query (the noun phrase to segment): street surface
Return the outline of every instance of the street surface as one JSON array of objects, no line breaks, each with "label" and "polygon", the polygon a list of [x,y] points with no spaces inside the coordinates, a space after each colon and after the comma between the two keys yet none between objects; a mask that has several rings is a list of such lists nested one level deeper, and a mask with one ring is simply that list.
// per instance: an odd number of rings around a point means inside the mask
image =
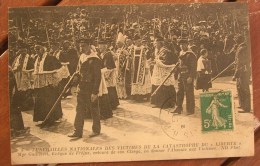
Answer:
[{"label": "street surface", "polygon": [[33,111],[26,111],[22,113],[25,126],[30,127],[30,131],[17,137],[11,138],[11,147],[12,155],[17,156],[19,152],[32,150],[34,148],[45,147],[43,148],[56,147],[61,147],[65,145],[78,147],[79,146],[99,146],[122,145],[138,145],[160,143],[187,143],[197,141],[215,139],[220,139],[219,135],[221,132],[221,140],[232,140],[234,136],[240,136],[246,138],[249,132],[253,132],[252,126],[254,125],[253,114],[251,113],[238,114],[238,101],[235,83],[231,81],[231,77],[224,77],[216,80],[209,92],[217,91],[224,89],[231,90],[234,96],[235,110],[235,129],[231,133],[227,131],[216,131],[205,133],[201,132],[201,117],[199,95],[202,91],[195,90],[196,109],[194,115],[186,116],[185,113],[185,100],[184,103],[184,113],[180,115],[174,115],[170,113],[173,109],[162,110],[158,108],[152,108],[149,102],[137,103],[130,100],[121,100],[118,109],[114,110],[112,118],[105,120],[101,120],[101,133],[99,136],[92,138],[87,137],[91,133],[92,119],[86,119],[84,127],[83,138],[77,139],[72,139],[66,136],[74,131],[73,124],[75,116],[76,100],[75,96],[62,100],[62,106],[64,115],[63,119],[52,126],[47,128],[40,129],[33,120]]}]

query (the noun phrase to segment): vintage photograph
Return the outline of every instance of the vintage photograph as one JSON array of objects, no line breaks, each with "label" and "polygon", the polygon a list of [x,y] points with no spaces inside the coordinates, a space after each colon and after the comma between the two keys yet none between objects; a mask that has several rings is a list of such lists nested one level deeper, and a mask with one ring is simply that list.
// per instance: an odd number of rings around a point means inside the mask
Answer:
[{"label": "vintage photograph", "polygon": [[52,7],[35,7],[9,8],[9,33],[8,37],[9,65],[9,94],[10,100],[11,154],[12,164],[95,162],[158,160],[254,156],[254,123],[250,45],[248,19],[248,7],[246,3],[194,3],[192,4],[162,4],[106,5]]}]

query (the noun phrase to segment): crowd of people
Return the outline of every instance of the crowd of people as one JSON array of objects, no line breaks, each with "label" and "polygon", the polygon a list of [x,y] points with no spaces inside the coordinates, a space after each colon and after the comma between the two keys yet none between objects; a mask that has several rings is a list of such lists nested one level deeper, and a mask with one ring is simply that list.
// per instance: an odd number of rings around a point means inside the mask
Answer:
[{"label": "crowd of people", "polygon": [[[101,130],[100,119],[111,118],[115,109],[120,104],[120,100],[133,100],[137,102],[151,102],[151,107],[166,108],[175,108],[171,113],[182,114],[184,97],[186,97],[186,112],[188,116],[194,114],[195,109],[194,88],[206,92],[212,87],[211,78],[235,60],[235,53],[240,48],[240,44],[245,42],[245,30],[242,23],[233,16],[231,21],[227,14],[198,20],[190,16],[176,17],[162,17],[144,18],[143,14],[133,18],[138,10],[132,7],[122,19],[115,20],[92,18],[86,9],[77,8],[74,12],[70,12],[64,17],[49,22],[40,18],[35,19],[31,18],[14,26],[14,19],[9,21],[11,26],[9,36],[10,71],[14,76],[9,78],[12,85],[10,92],[11,110],[19,113],[24,105],[23,101],[33,96],[34,113],[32,118],[36,122],[43,122],[45,127],[51,125],[63,117],[62,108],[59,97],[65,88],[64,98],[72,94],[70,88],[74,86],[78,86],[76,114],[74,126],[76,131],[69,137],[82,137],[84,117],[93,119],[93,133],[89,136],[98,136]],[[18,121],[15,117],[13,121],[14,130]],[[246,102],[242,107],[250,108]],[[241,94],[248,95],[248,91],[244,93],[243,88]],[[242,69],[236,67],[235,72]],[[36,124],[43,127],[43,123]],[[236,74],[236,78],[241,76]]]}]

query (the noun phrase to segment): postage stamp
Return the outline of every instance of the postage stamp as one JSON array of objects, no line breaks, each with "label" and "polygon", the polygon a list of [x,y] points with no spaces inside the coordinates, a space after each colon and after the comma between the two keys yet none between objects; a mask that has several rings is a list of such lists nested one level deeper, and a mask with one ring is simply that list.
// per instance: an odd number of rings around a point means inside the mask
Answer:
[{"label": "postage stamp", "polygon": [[230,91],[219,91],[221,92],[216,92],[204,93],[200,94],[201,115],[202,125],[202,131],[210,131],[233,130],[234,128],[234,122],[233,113],[234,115],[233,106],[233,101],[232,92]]}]

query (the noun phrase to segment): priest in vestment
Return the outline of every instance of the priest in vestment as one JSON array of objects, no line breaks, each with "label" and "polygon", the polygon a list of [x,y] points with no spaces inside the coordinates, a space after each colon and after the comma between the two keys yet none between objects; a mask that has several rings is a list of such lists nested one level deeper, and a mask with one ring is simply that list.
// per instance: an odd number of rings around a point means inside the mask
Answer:
[{"label": "priest in vestment", "polygon": [[[98,43],[98,46],[99,52],[97,52],[97,54],[101,61],[101,81],[99,91],[99,99],[100,117],[102,119],[106,119],[111,118],[113,114],[112,111],[112,103],[110,102],[110,98],[108,88],[108,83],[106,79],[107,75],[107,73],[111,70],[106,67],[109,67],[111,62],[113,63],[114,61],[113,56],[111,53],[111,58],[107,57],[108,53],[107,46],[107,42],[109,42],[105,39],[99,39],[97,43]],[[115,65],[114,63],[114,67],[115,69]],[[117,94],[116,96],[113,97],[117,97]],[[115,93],[117,92],[115,91],[114,91]],[[115,76],[114,78],[116,78]],[[117,99],[118,101],[118,98]]]},{"label": "priest in vestment", "polygon": [[[117,78],[116,71],[116,67],[114,59],[112,52],[108,49],[109,39],[104,39],[104,40],[99,42],[99,48],[101,52],[101,57],[103,64],[104,69],[105,69],[104,73],[104,77],[108,92],[108,96],[111,109],[114,110],[116,109],[119,104],[119,101],[117,93],[116,84]],[[112,113],[111,114],[112,116]]]},{"label": "priest in vestment", "polygon": [[126,50],[125,43],[125,36],[121,33],[119,33],[116,43],[117,46],[116,57],[115,56],[117,71],[117,91],[119,99],[125,99],[127,98],[126,87],[126,83],[125,78],[126,80],[126,74],[127,58],[129,55],[128,51]]},{"label": "priest in vestment", "polygon": [[19,109],[24,109],[29,107],[33,102],[31,97],[31,92],[33,88],[33,86],[32,82],[33,78],[32,74],[34,69],[34,60],[28,53],[29,45],[28,45],[21,41],[22,42],[18,42],[18,46],[19,50],[15,59],[12,65],[12,70],[14,74],[17,87],[16,99],[17,99],[16,103],[18,104]]},{"label": "priest in vestment", "polygon": [[147,101],[149,99],[152,88],[151,81],[151,77],[150,68],[147,57],[147,52],[148,52],[147,48],[144,47],[141,42],[142,41],[139,35],[135,35],[134,40],[134,44],[135,44],[133,52],[132,69],[132,79],[131,94],[133,97],[133,99],[139,102],[142,102],[146,97]]},{"label": "priest in vestment", "polygon": [[[35,122],[44,121],[47,115],[56,101],[59,96],[59,84],[63,77],[61,73],[62,69],[62,65],[61,64],[56,57],[52,56],[49,55],[46,51],[46,46],[45,48],[43,44],[39,44],[35,46],[35,47],[37,54],[37,58],[34,65],[34,80],[35,98],[35,102],[33,120]],[[48,126],[48,125],[52,125],[55,121],[61,119],[63,114],[62,115],[61,101],[59,101],[59,102],[45,124]]]},{"label": "priest in vestment", "polygon": [[[176,55],[165,47],[164,44],[163,38],[158,37],[155,41],[155,46],[156,50],[155,57],[155,62],[153,70],[152,81],[152,91],[155,91],[162,83],[172,70],[175,66],[175,62],[176,63],[178,59],[177,55]],[[176,100],[176,92],[174,86],[175,81],[174,76],[175,75],[171,75],[168,79],[161,87],[157,92],[156,94],[151,97],[151,104],[155,105],[154,106],[154,107],[167,108],[171,108],[175,106]]]}]

